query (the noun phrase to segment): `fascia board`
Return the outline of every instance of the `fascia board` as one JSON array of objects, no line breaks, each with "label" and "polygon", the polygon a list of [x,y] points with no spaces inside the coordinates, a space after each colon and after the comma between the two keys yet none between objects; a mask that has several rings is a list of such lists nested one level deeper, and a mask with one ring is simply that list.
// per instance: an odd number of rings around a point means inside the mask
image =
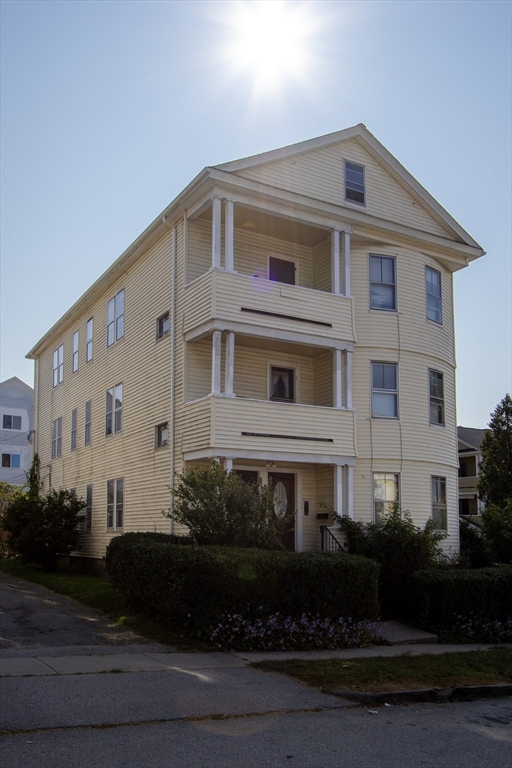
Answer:
[{"label": "fascia board", "polygon": [[47,346],[56,333],[61,333],[67,325],[83,312],[90,305],[116,280],[120,273],[125,271],[135,262],[142,252],[148,248],[184,214],[186,209],[185,203],[195,194],[203,190],[204,186],[209,180],[209,168],[204,168],[190,183],[139,236],[48,331],[26,355],[27,359],[36,359]]},{"label": "fascia board", "polygon": [[481,451],[476,446],[469,443],[461,438],[458,437],[458,442],[463,444],[463,445],[467,446],[467,448],[475,453],[479,453]]},{"label": "fascia board", "polygon": [[391,223],[385,220],[365,213],[328,203],[312,198],[238,176],[212,167],[210,171],[210,178],[223,184],[258,193],[267,197],[277,198],[286,202],[310,208],[349,222],[354,228],[355,233],[357,224],[382,230],[411,238],[418,242],[429,243],[457,252],[472,260],[484,255],[484,251],[477,245],[476,247],[450,240],[437,235],[423,232],[403,225]]}]

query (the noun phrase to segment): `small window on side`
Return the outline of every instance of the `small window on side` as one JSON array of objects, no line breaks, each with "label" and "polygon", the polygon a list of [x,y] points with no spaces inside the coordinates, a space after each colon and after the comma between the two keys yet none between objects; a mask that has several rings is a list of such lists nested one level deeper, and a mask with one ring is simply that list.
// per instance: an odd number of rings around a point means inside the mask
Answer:
[{"label": "small window on side", "polygon": [[72,365],[72,369],[73,373],[78,371],[78,367],[79,361],[78,357],[79,353],[79,331],[77,330],[73,335],[73,346]]},{"label": "small window on side", "polygon": [[365,198],[365,170],[364,166],[346,160],[345,163],[345,200],[354,203],[364,206],[366,201]]},{"label": "small window on side", "polygon": [[447,511],[446,488],[446,477],[431,476],[432,494],[432,518],[436,530],[447,532]]},{"label": "small window on side", "polygon": [[272,281],[293,285],[296,285],[296,269],[295,262],[288,260],[275,257],[269,255],[268,268],[268,279]]},{"label": "small window on side", "polygon": [[166,312],[165,314],[158,318],[157,322],[156,333],[156,339],[158,340],[165,336],[169,334],[170,328],[170,323],[169,312]]},{"label": "small window on side", "polygon": [[295,402],[295,387],[294,385],[295,373],[294,369],[283,368],[275,366],[271,366],[270,373],[270,400],[285,402]]},{"label": "small window on side", "polygon": [[169,437],[168,432],[168,423],[166,422],[159,425],[155,428],[155,447],[158,448],[167,446]]},{"label": "small window on side", "polygon": [[441,284],[441,272],[430,267],[426,267],[426,283],[427,305],[427,318],[432,321],[441,324],[442,322],[442,307]]}]

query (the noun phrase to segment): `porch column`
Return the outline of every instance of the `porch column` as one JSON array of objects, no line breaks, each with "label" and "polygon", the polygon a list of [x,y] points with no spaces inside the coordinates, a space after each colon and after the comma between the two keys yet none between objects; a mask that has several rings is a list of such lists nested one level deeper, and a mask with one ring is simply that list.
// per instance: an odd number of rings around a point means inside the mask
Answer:
[{"label": "porch column", "polygon": [[353,353],[347,350],[344,354],[345,361],[344,370],[344,389],[345,399],[344,406],[347,408],[352,408],[352,355]]},{"label": "porch column", "polygon": [[350,242],[350,233],[343,231],[342,236],[343,271],[343,292],[345,296],[351,296],[351,281],[350,277],[351,265]]},{"label": "porch column", "polygon": [[354,467],[349,465],[347,467],[347,515],[350,519],[354,519]]},{"label": "porch column", "polygon": [[343,465],[335,465],[334,488],[334,502],[335,512],[340,516],[342,516],[344,512],[343,507]]},{"label": "porch column", "polygon": [[334,408],[343,408],[343,380],[342,357],[342,350],[336,349],[334,351]]},{"label": "porch column", "polygon": [[228,271],[234,271],[234,202],[227,200],[225,204],[225,269]]},{"label": "porch column", "polygon": [[233,468],[233,459],[229,458],[225,458],[224,461],[224,468],[227,472],[231,472]]},{"label": "porch column", "polygon": [[216,395],[220,394],[221,374],[221,356],[222,332],[218,330],[214,330],[212,336],[212,394]]},{"label": "porch column", "polygon": [[235,338],[235,332],[229,331],[226,335],[226,344],[225,367],[225,384],[224,391],[227,396],[234,396],[233,388],[234,376],[234,360]]},{"label": "porch column", "polygon": [[331,292],[334,294],[340,294],[340,232],[337,230],[331,230]]},{"label": "porch column", "polygon": [[222,202],[221,198],[214,198],[212,202],[212,268],[220,268],[221,264],[221,224]]}]

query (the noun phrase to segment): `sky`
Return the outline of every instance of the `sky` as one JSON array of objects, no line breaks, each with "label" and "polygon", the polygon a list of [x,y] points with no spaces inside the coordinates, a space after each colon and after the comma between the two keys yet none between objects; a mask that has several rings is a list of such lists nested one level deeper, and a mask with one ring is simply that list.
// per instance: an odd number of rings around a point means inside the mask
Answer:
[{"label": "sky", "polygon": [[507,0],[399,0],[218,2],[67,0],[1,0],[1,18],[1,380],[16,376],[33,386],[33,364],[24,355],[201,169],[363,123],[483,247],[488,254],[455,275],[458,424],[483,429],[497,403],[512,389],[511,152],[511,55],[512,3]]}]

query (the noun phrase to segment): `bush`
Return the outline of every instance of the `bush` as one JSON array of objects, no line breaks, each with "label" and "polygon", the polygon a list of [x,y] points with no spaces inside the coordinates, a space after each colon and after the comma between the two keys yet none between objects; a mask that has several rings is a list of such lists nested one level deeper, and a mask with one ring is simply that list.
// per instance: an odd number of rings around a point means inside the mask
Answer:
[{"label": "bush", "polygon": [[207,637],[227,614],[238,614],[251,621],[267,618],[277,613],[285,617],[298,617],[305,613],[331,619],[350,618],[356,621],[376,618],[378,612],[377,591],[378,565],[364,558],[330,553],[305,553],[269,552],[255,549],[209,546],[182,546],[149,539],[142,534],[129,534],[115,538],[107,548],[106,567],[110,582],[138,604],[149,606],[167,622],[179,625],[196,634]]},{"label": "bush", "polygon": [[512,619],[512,566],[498,566],[474,570],[446,568],[415,573],[409,580],[409,595],[414,617],[422,627],[438,633],[445,640],[492,642],[498,638],[500,626],[503,630]]},{"label": "bush", "polygon": [[407,583],[410,576],[416,571],[432,567],[443,561],[443,554],[438,543],[447,536],[434,531],[433,522],[429,519],[423,531],[415,526],[409,512],[401,510],[396,504],[392,511],[384,516],[378,522],[368,524],[354,521],[346,517],[336,517],[345,535],[349,553],[361,555],[374,559],[380,564],[379,595],[384,618],[397,618],[406,616],[408,612]]},{"label": "bush", "polygon": [[478,568],[487,567],[492,564],[492,560],[487,545],[485,537],[479,529],[461,517],[459,522],[460,538],[460,551],[458,561],[459,567]]},{"label": "bush", "polygon": [[193,467],[178,477],[174,492],[174,504],[170,516],[178,523],[187,526],[194,543],[201,545],[217,545],[247,547],[271,550],[280,550],[284,549],[279,536],[289,523],[285,520],[279,520],[274,513],[274,499],[271,489],[261,483],[253,484],[246,484],[236,472],[229,472],[213,460],[208,466]]},{"label": "bush", "polygon": [[512,498],[508,498],[503,506],[491,504],[483,511],[482,516],[484,531],[484,535],[489,547],[493,561],[498,562],[512,564]]},{"label": "bush", "polygon": [[60,557],[67,555],[78,548],[80,513],[86,503],[67,490],[54,490],[44,495],[31,492],[17,496],[9,505],[3,516],[3,527],[8,533],[8,549],[25,562],[32,562],[48,570],[55,570]]}]

